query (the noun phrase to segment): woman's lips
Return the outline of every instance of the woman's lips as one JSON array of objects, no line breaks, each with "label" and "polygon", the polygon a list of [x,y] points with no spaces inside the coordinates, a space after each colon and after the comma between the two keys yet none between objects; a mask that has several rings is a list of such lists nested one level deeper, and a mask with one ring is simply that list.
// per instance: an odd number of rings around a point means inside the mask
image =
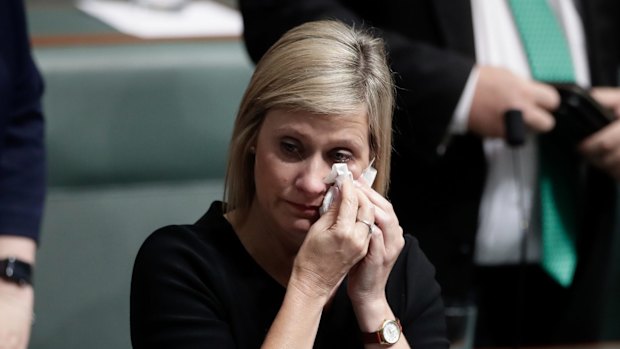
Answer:
[{"label": "woman's lips", "polygon": [[304,217],[307,218],[313,218],[317,216],[318,215],[318,211],[320,206],[316,205],[311,205],[301,204],[289,201],[287,202],[298,212]]}]

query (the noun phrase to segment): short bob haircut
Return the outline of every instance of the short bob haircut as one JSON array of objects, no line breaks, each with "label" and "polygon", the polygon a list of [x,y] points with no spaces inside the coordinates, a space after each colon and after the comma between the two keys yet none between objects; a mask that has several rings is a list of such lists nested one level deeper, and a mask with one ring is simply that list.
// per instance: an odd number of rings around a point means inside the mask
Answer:
[{"label": "short bob haircut", "polygon": [[384,196],[388,191],[392,143],[392,116],[394,105],[394,85],[383,41],[368,31],[353,28],[335,20],[321,20],[300,25],[286,32],[266,53],[258,63],[241,102],[234,126],[229,151],[224,195],[225,211],[240,210],[243,216],[255,197],[254,158],[252,148],[256,143],[260,128],[268,110],[276,108],[294,111],[302,111],[323,115],[349,115],[363,108],[368,112],[370,156],[375,159],[373,166],[377,169],[377,176],[372,188]]}]

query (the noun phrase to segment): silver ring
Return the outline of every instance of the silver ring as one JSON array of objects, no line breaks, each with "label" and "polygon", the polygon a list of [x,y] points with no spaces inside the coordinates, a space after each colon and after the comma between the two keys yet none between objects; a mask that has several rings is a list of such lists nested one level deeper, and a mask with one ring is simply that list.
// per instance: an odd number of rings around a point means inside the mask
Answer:
[{"label": "silver ring", "polygon": [[364,224],[368,227],[368,235],[371,235],[373,231],[373,224],[365,220],[359,219],[358,222],[360,222]]}]

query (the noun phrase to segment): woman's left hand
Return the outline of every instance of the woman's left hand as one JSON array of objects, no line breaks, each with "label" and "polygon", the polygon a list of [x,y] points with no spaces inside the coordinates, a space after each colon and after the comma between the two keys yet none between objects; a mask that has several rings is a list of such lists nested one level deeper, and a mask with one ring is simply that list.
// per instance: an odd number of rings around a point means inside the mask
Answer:
[{"label": "woman's left hand", "polygon": [[352,268],[348,275],[348,293],[356,312],[363,311],[364,307],[376,307],[376,305],[385,303],[385,289],[390,272],[404,245],[403,230],[400,225],[391,203],[365,183],[359,181],[356,190],[361,198],[368,200],[373,204],[375,217],[368,251],[365,257]]}]

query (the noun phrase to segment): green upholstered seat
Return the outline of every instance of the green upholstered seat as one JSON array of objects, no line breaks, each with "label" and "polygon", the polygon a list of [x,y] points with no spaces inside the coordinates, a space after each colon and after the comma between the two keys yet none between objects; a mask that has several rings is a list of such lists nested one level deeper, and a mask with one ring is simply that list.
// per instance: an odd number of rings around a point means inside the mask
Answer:
[{"label": "green upholstered seat", "polygon": [[131,44],[35,47],[35,57],[47,83],[44,103],[47,125],[48,179],[49,187],[35,277],[36,313],[30,348],[86,348],[91,349],[130,348],[129,327],[129,288],[134,257],[142,241],[156,228],[169,224],[193,223],[206,210],[211,201],[222,198],[225,161],[230,134],[238,105],[253,69],[240,40],[222,41],[143,42]]},{"label": "green upholstered seat", "polygon": [[86,46],[42,49],[35,51],[39,64],[45,75],[47,88],[44,101],[47,118],[49,166],[49,183],[52,187],[143,182],[150,181],[172,181],[211,178],[221,178],[224,174],[226,148],[239,101],[252,71],[240,42],[194,43],[143,44],[108,46]]}]

